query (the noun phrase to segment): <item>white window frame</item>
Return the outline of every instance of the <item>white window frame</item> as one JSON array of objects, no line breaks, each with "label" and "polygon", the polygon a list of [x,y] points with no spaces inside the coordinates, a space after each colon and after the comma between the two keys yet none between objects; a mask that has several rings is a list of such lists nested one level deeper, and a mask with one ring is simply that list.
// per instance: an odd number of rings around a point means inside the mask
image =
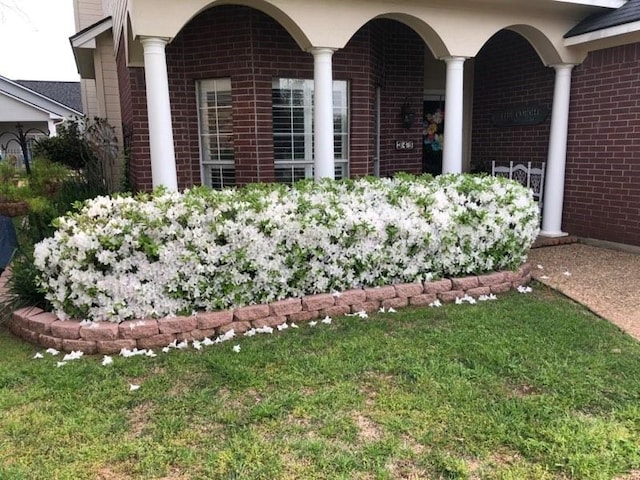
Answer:
[{"label": "white window frame", "polygon": [[[233,151],[233,117],[231,97],[231,78],[220,78],[218,79],[204,79],[196,81],[198,121],[198,131],[200,151],[201,183],[210,187],[221,188],[229,186],[235,186],[235,155]],[[228,103],[219,104],[218,99],[223,93],[228,99]],[[229,159],[229,149],[225,150],[220,146],[225,143],[230,144],[232,155]],[[213,104],[207,103],[207,97],[212,93],[215,100]],[[205,125],[209,114],[214,116],[213,122]],[[227,118],[221,118],[224,111]],[[220,128],[226,126],[226,130]]]},{"label": "white window frame", "polygon": [[[273,133],[274,143],[274,168],[276,175],[276,181],[291,183],[303,178],[313,178],[314,174],[313,98],[314,88],[314,80],[285,78],[274,78],[272,84],[272,92],[289,90],[291,102],[287,104],[277,102],[274,94],[272,108],[274,129]],[[339,118],[343,120],[339,132],[334,121],[334,147],[339,139],[343,148],[334,148],[334,160],[336,167],[336,178],[349,178],[349,128],[350,122],[349,113],[349,82],[341,80],[333,80],[333,107],[334,119]],[[288,112],[291,130],[280,132],[276,131],[277,114],[285,116]],[[283,153],[278,151],[278,139],[287,139],[288,136],[291,141],[291,148]],[[302,132],[295,132],[295,112],[304,114]],[[301,138],[304,142],[304,157],[296,157],[295,140]],[[294,98],[302,99],[303,105],[295,105]],[[291,174],[287,177],[286,173],[287,168]],[[278,172],[284,172],[284,179]],[[297,98],[294,92],[298,93]]]}]

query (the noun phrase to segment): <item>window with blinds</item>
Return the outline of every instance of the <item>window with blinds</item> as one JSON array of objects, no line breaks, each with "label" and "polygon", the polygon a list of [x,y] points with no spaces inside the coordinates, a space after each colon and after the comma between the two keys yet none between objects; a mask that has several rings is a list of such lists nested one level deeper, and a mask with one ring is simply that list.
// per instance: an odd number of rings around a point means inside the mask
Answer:
[{"label": "window with blinds", "polygon": [[[274,79],[272,89],[274,164],[276,181],[284,183],[292,183],[301,179],[313,177],[314,153],[313,118],[313,80],[297,79]],[[349,143],[348,116],[348,81],[333,81],[334,139],[335,178],[344,178],[348,176],[348,147]]]},{"label": "window with blinds", "polygon": [[235,178],[233,128],[233,118],[231,94],[231,82],[229,78],[223,79],[210,79],[198,81],[197,86],[202,181],[206,185],[214,188],[221,188],[235,185]]}]

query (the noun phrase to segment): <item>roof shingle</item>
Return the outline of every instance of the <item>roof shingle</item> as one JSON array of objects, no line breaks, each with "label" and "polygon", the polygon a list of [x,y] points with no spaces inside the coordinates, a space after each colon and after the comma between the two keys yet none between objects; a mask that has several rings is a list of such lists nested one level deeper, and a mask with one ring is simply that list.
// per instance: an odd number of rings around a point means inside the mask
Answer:
[{"label": "roof shingle", "polygon": [[600,12],[589,16],[580,22],[564,35],[565,38],[573,37],[579,35],[633,22],[640,21],[640,0],[629,0],[624,5],[612,11]]},{"label": "roof shingle", "polygon": [[55,101],[71,108],[79,112],[83,111],[81,96],[80,82],[50,81],[39,81],[17,80],[15,82]]}]

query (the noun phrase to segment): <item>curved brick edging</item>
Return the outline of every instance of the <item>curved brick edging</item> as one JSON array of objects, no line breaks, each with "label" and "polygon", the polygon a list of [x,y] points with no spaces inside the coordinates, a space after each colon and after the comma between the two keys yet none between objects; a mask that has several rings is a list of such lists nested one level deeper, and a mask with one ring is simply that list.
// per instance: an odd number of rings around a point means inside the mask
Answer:
[{"label": "curved brick edging", "polygon": [[176,340],[198,340],[224,334],[232,329],[237,333],[243,333],[250,329],[267,326],[274,327],[286,322],[304,322],[327,316],[339,316],[360,311],[375,312],[381,307],[397,309],[408,306],[426,306],[437,299],[443,302],[451,302],[466,295],[477,297],[484,295],[503,293],[529,283],[531,279],[531,266],[525,262],[516,272],[508,271],[428,282],[348,290],[339,294],[318,294],[292,299],[222,311],[201,312],[189,317],[167,317],[159,319],[132,320],[119,323],[101,322],[60,321],[54,314],[35,307],[27,307],[14,312],[10,324],[10,331],[29,342],[44,347],[67,351],[81,351],[87,354],[114,354],[124,349],[143,349],[164,347]]}]

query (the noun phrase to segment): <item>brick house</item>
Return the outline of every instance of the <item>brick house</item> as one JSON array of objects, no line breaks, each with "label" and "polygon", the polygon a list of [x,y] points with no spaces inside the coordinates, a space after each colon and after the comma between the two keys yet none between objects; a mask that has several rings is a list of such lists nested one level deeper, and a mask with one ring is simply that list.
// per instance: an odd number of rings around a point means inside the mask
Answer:
[{"label": "brick house", "polygon": [[199,0],[74,0],[78,33],[70,38],[83,84],[83,101],[88,114],[106,117],[118,128],[130,160],[130,179],[136,188],[146,190],[161,184],[176,190],[203,183],[215,187],[261,181],[291,182],[306,177],[387,176],[399,171],[438,172],[486,171],[492,160],[547,162],[542,233],[549,236],[576,235],[640,246],[640,0],[519,0],[381,1]]}]

